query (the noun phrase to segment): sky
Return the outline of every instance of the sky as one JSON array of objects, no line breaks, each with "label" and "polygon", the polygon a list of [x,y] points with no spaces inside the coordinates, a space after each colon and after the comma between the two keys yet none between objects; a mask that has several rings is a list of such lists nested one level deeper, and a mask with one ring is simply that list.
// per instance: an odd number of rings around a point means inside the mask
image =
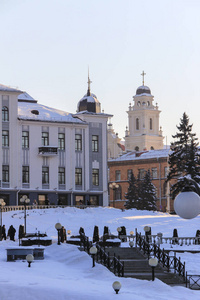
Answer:
[{"label": "sky", "polygon": [[1,70],[0,75],[0,83],[20,89],[27,92],[40,103],[46,105],[72,113],[76,112],[78,101],[87,93],[88,67],[90,72],[91,90],[98,98],[105,113],[113,114],[112,122],[114,130],[123,138],[128,121],[127,112],[130,101],[132,103],[136,90],[142,83],[141,72],[145,70],[145,85],[149,86],[154,97],[154,105],[157,101],[160,111],[160,124],[163,130],[164,142],[169,144],[184,112],[188,114],[195,133],[200,139],[199,111],[200,86],[199,82],[200,48],[200,20],[199,16],[200,8],[200,1],[196,0],[105,0],[97,1],[87,0],[83,1],[59,0],[0,0],[0,26],[1,36],[0,59]]},{"label": "sky", "polygon": [[[197,229],[199,229],[199,216],[193,219],[189,220],[182,219],[176,215],[171,215],[166,213],[145,211],[131,210],[122,211],[118,209],[104,207],[80,209],[73,207],[67,207],[65,208],[35,209],[27,211],[27,233],[34,233],[39,231],[42,233],[46,232],[49,239],[52,239],[52,245],[44,248],[44,260],[34,260],[29,269],[26,260],[11,261],[7,262],[6,249],[13,248],[19,248],[18,233],[19,224],[23,224],[24,218],[24,211],[19,211],[3,212],[3,222],[7,231],[11,224],[17,229],[15,242],[9,240],[9,238],[0,242],[0,299],[3,300],[53,300],[57,299],[62,300],[115,300],[116,298],[120,300],[130,300],[134,299],[141,300],[167,300],[171,299],[176,300],[199,300],[199,290],[195,291],[183,286],[176,286],[172,287],[165,284],[156,278],[156,267],[155,270],[155,281],[140,280],[133,278],[127,278],[117,277],[101,264],[95,263],[94,269],[92,266],[92,258],[85,252],[78,250],[77,246],[71,245],[64,243],[57,245],[57,232],[54,225],[59,221],[67,230],[71,230],[71,234],[68,238],[72,235],[77,235],[80,227],[83,227],[86,235],[92,241],[94,226],[98,226],[100,236],[102,236],[104,226],[108,226],[112,234],[117,235],[117,228],[121,226],[125,226],[128,235],[131,230],[135,233],[135,228],[144,235],[144,226],[150,226],[153,236],[162,231],[164,237],[172,237],[173,229],[177,227],[178,237],[194,237]],[[176,254],[181,257],[181,261],[186,263],[186,271],[191,275],[199,275],[200,261],[200,253],[193,254],[187,252]],[[164,241],[160,248],[171,250],[170,256],[174,255],[174,250],[193,250],[200,251],[200,245],[170,245]],[[112,287],[113,281],[120,281],[121,288],[117,297]],[[121,243],[121,247],[129,247],[129,242]]]}]

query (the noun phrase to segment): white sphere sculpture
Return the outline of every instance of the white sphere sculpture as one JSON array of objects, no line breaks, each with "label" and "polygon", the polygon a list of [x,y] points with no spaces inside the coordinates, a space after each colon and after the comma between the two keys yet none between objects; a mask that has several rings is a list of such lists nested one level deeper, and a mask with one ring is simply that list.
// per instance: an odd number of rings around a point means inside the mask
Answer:
[{"label": "white sphere sculpture", "polygon": [[186,192],[182,192],[177,195],[174,201],[174,209],[177,215],[178,215],[182,218],[187,219],[191,219],[196,217],[200,212],[200,198],[198,194],[194,192],[190,191]]}]

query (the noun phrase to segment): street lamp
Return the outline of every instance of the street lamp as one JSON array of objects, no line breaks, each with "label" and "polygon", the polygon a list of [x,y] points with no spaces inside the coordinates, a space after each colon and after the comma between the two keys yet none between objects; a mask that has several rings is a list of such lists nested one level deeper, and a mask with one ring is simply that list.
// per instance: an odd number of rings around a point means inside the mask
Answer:
[{"label": "street lamp", "polygon": [[117,295],[118,293],[121,288],[121,283],[118,281],[114,281],[116,282],[113,282],[112,286],[116,293]]},{"label": "street lamp", "polygon": [[1,214],[1,219],[0,226],[1,224],[0,235],[0,242],[2,239],[2,214],[3,208],[6,204],[3,198],[0,199]]},{"label": "street lamp", "polygon": [[95,256],[97,252],[97,248],[94,246],[92,246],[89,251],[92,256],[93,263],[92,267],[95,267]]},{"label": "street lamp", "polygon": [[34,258],[35,257],[31,254],[28,254],[26,257],[26,259],[28,263],[28,267],[31,267],[31,263],[33,262]]},{"label": "street lamp", "polygon": [[60,241],[60,231],[62,227],[63,226],[59,223],[57,223],[56,222],[55,227],[58,233],[58,243],[56,244],[60,245],[61,244]]},{"label": "street lamp", "polygon": [[149,265],[151,266],[152,270],[152,281],[154,281],[155,277],[155,268],[158,264],[158,260],[155,258],[150,258],[149,261]]},{"label": "street lamp", "polygon": [[[187,219],[191,219],[196,217],[200,212],[200,188],[199,186],[193,179],[189,178],[185,178],[186,184],[186,186],[182,192],[177,195],[174,201],[174,209],[177,215],[178,215],[182,218]],[[192,191],[191,189],[191,185],[195,186],[195,188],[196,192]]]},{"label": "street lamp", "polygon": [[114,191],[116,191],[119,187],[119,185],[117,183],[113,182],[114,183],[110,183],[109,186],[110,189],[113,189],[113,207],[115,207],[115,198],[116,194],[115,196]]},{"label": "street lamp", "polygon": [[145,236],[146,241],[149,242],[150,239],[149,238],[151,228],[148,226],[144,226]]},{"label": "street lamp", "polygon": [[21,199],[20,200],[21,203],[24,204],[24,217],[25,231],[25,235],[26,233],[26,206],[30,203],[30,199],[26,196],[28,195],[23,195]]}]

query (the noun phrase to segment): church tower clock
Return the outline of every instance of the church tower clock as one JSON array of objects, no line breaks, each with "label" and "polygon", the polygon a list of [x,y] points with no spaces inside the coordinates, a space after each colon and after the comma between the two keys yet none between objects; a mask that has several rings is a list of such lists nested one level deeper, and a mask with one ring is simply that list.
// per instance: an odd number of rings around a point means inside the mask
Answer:
[{"label": "church tower clock", "polygon": [[133,101],[134,101],[133,105],[129,104],[129,110],[127,111],[128,115],[128,122],[129,126],[126,128],[125,135],[125,146],[126,150],[134,150],[138,151],[158,149],[163,149],[163,141],[162,130],[159,126],[159,116],[161,111],[158,109],[158,105],[153,105],[154,97],[151,93],[150,88],[144,85],[144,76],[146,75],[143,70],[142,74],[143,78],[143,84],[137,88],[135,97],[133,95]]}]

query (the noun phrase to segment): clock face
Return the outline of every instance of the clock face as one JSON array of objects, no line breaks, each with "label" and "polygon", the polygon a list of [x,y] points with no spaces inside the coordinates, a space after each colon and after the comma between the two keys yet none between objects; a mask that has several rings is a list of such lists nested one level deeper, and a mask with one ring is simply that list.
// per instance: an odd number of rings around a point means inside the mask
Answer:
[{"label": "clock face", "polygon": [[137,103],[137,106],[140,106],[141,104],[141,102],[139,100]]}]

